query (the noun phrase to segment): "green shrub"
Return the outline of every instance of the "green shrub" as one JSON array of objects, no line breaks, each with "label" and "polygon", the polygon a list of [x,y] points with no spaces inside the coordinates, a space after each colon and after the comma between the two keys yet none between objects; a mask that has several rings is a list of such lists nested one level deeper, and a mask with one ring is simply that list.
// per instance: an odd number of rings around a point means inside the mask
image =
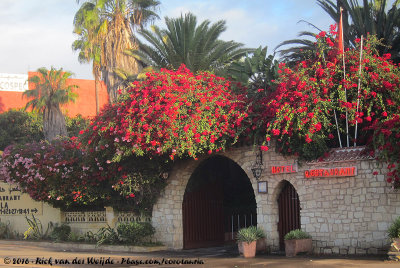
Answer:
[{"label": "green shrub", "polygon": [[391,225],[388,230],[388,234],[389,238],[400,238],[400,215]]},{"label": "green shrub", "polygon": [[146,241],[145,240],[145,239],[151,236],[155,233],[155,229],[154,228],[150,223],[146,222],[131,222],[127,223],[121,223],[117,226],[117,230],[119,238],[121,241],[126,243],[133,244],[140,244]]},{"label": "green shrub", "polygon": [[264,238],[265,236],[263,230],[259,229],[255,226],[251,226],[249,227],[240,229],[237,234],[237,240],[240,242],[245,242],[249,243],[257,240],[260,238]]},{"label": "green shrub", "polygon": [[0,238],[5,238],[5,237],[7,233],[8,225],[3,222],[0,222]]},{"label": "green shrub", "polygon": [[70,226],[66,224],[63,224],[59,226],[56,225],[53,229],[50,235],[50,237],[52,240],[61,241],[67,241],[69,238],[71,232],[71,228]]},{"label": "green shrub", "polygon": [[95,239],[97,243],[97,246],[104,244],[116,244],[120,241],[117,233],[115,229],[109,226],[99,229],[99,230],[95,235]]},{"label": "green shrub", "polygon": [[300,229],[296,229],[291,231],[284,236],[284,240],[302,239],[306,239],[311,238],[311,235],[305,232]]},{"label": "green shrub", "polygon": [[30,112],[26,112],[19,110],[10,110],[0,114],[0,150],[2,150],[9,145],[14,144],[23,144],[35,141],[39,141],[44,138],[42,130],[42,126],[43,124],[41,116],[36,113]]}]

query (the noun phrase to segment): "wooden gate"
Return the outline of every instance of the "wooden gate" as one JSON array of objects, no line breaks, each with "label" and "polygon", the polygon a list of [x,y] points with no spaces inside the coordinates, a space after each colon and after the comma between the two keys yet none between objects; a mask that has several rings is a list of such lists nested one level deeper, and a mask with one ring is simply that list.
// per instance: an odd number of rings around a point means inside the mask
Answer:
[{"label": "wooden gate", "polygon": [[223,188],[221,180],[208,184],[192,192],[186,192],[184,198],[182,206],[183,228],[183,248],[186,249],[224,245],[224,226],[223,217],[224,213],[223,206]]},{"label": "wooden gate", "polygon": [[278,198],[279,218],[278,227],[280,243],[280,249],[284,251],[284,235],[293,230],[301,228],[300,221],[300,204],[298,195],[294,187],[288,181],[284,186]]}]

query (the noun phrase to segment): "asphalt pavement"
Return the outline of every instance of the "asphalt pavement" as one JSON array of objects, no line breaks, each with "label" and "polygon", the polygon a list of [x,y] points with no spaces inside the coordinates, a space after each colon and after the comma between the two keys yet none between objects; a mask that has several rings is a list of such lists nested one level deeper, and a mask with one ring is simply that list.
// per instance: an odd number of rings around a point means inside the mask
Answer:
[{"label": "asphalt pavement", "polygon": [[259,267],[282,268],[288,267],[311,268],[323,267],[326,268],[359,267],[366,268],[390,268],[395,267],[400,268],[400,262],[390,261],[384,256],[353,256],[349,257],[343,256],[302,256],[290,258],[280,255],[269,254],[256,256],[256,258],[246,259],[239,255],[236,247],[223,247],[191,250],[169,251],[170,250],[143,253],[106,251],[98,249],[90,250],[79,250],[72,245],[69,249],[62,249],[56,243],[45,246],[34,242],[0,240],[0,267],[109,267],[111,268],[122,267],[207,267],[254,268]]}]

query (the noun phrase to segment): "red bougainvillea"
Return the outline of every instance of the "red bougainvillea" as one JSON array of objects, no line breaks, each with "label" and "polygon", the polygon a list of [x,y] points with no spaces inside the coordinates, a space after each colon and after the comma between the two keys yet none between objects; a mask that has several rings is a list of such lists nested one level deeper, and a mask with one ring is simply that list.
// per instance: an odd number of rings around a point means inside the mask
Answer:
[{"label": "red bougainvillea", "polygon": [[[267,138],[274,137],[278,138],[278,147],[281,152],[288,154],[296,153],[306,159],[315,158],[327,151],[328,147],[339,147],[339,137],[343,146],[347,146],[346,123],[346,112],[348,117],[349,135],[349,146],[353,146],[355,139],[355,128],[357,123],[358,132],[356,141],[358,145],[371,142],[373,131],[370,127],[377,122],[386,120],[388,116],[398,113],[400,76],[399,67],[390,62],[390,55],[378,56],[375,48],[379,43],[374,36],[369,36],[364,42],[360,76],[360,46],[353,49],[347,49],[344,56],[345,60],[345,71],[343,68],[342,55],[337,52],[334,37],[322,31],[317,37],[318,54],[315,59],[299,62],[295,68],[289,68],[283,62],[279,69],[280,76],[277,82],[277,90],[271,97],[267,105],[268,109],[273,109],[275,115],[272,121],[267,124]],[[357,44],[361,45],[360,40],[356,40]]]},{"label": "red bougainvillea", "polygon": [[[187,156],[195,158],[200,154],[223,150],[231,143],[235,142],[243,129],[243,120],[247,117],[245,97],[233,93],[230,88],[230,83],[224,79],[206,72],[195,75],[182,65],[176,72],[164,69],[159,72],[148,73],[146,80],[134,82],[126,95],[122,96],[117,104],[108,107],[91,124],[90,128],[85,131],[84,139],[90,147],[99,147],[110,152],[108,160],[118,162],[121,158],[133,155],[141,156],[146,155],[154,156],[167,154],[170,158]],[[111,146],[106,149],[106,145]]]}]

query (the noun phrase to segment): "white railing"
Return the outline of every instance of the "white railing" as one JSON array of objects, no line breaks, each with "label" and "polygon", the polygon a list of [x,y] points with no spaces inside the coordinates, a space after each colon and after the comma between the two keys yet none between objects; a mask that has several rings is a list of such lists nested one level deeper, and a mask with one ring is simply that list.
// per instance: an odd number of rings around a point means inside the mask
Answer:
[{"label": "white railing", "polygon": [[117,222],[151,222],[151,217],[141,216],[136,214],[132,212],[117,212]]},{"label": "white railing", "polygon": [[85,212],[64,212],[64,222],[68,223],[89,222],[106,222],[106,211],[87,211]]},{"label": "white railing", "polygon": [[63,222],[68,223],[97,223],[106,222],[108,223],[115,222],[114,219],[119,223],[134,222],[151,222],[151,217],[146,216],[142,215],[138,215],[133,212],[118,212],[111,209],[101,211],[94,211],[78,212],[80,211],[72,212],[63,212]]}]

